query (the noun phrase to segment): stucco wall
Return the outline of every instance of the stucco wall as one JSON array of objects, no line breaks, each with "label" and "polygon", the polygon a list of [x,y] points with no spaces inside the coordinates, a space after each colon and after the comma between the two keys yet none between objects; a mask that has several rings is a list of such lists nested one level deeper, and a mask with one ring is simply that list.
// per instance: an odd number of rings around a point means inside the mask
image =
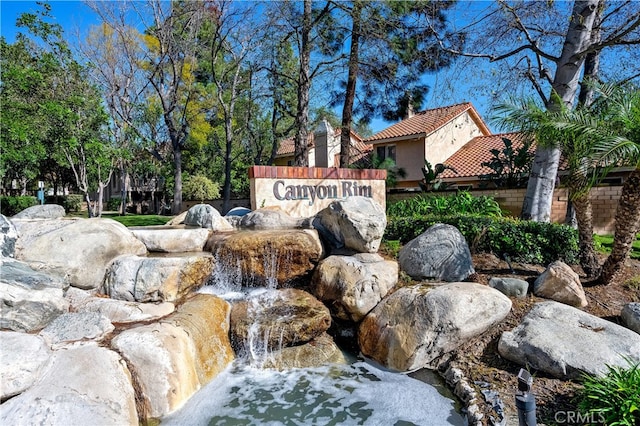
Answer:
[{"label": "stucco wall", "polygon": [[482,132],[470,115],[468,110],[456,118],[427,136],[425,140],[425,158],[434,166],[435,164],[442,163],[456,152],[474,137],[482,135]]},{"label": "stucco wall", "polygon": [[425,159],[433,166],[446,160],[474,137],[482,135],[482,131],[467,111],[440,128],[428,135],[409,140],[375,144],[375,147],[391,145],[396,145],[396,162],[397,166],[404,169],[407,174],[405,178],[398,178],[397,188],[419,188],[419,183],[423,178],[422,169]]},{"label": "stucco wall", "polygon": [[[402,168],[406,171],[407,175],[405,178],[398,178],[398,187],[402,187],[411,182],[411,186],[418,186],[417,182],[421,181],[423,177],[421,170],[424,165],[424,160],[425,156],[423,140],[421,139],[414,139],[407,141],[403,141],[396,143],[396,162],[397,166]],[[382,145],[375,145],[377,147]]]}]

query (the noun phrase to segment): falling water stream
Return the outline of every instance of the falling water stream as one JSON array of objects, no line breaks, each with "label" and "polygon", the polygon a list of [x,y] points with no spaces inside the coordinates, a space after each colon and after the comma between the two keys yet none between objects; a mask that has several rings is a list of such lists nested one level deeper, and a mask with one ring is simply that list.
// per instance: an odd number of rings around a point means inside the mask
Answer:
[{"label": "falling water stream", "polygon": [[[262,336],[250,334],[247,353],[239,357],[222,373],[192,396],[181,409],[162,419],[161,425],[261,425],[434,425],[466,425],[465,419],[460,413],[460,406],[435,374],[422,372],[419,380],[404,374],[388,371],[365,360],[347,354],[348,363],[332,364],[311,368],[298,368],[281,371],[260,368],[269,352]],[[217,265],[209,285],[199,291],[214,294],[231,302],[247,298],[263,304],[276,290],[276,279],[267,279],[266,288],[248,288],[242,286],[243,278],[239,259],[214,253]],[[278,266],[275,262],[276,256],[266,255],[263,261],[273,263],[264,267],[274,273]]]}]

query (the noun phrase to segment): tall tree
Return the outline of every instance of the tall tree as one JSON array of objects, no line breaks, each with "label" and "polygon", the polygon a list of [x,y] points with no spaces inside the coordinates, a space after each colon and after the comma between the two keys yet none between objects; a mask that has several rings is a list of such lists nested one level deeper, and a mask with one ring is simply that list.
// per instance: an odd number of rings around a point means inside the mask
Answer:
[{"label": "tall tree", "polygon": [[234,147],[238,142],[240,134],[245,130],[248,120],[237,116],[239,103],[243,97],[248,98],[248,92],[251,87],[251,70],[250,55],[256,48],[257,38],[253,36],[251,19],[254,9],[250,7],[240,7],[229,1],[219,0],[208,4],[206,25],[201,34],[206,46],[199,59],[205,61],[199,74],[199,80],[213,86],[216,100],[216,117],[211,118],[220,122],[224,131],[221,151],[224,162],[224,180],[222,188],[223,204],[222,210],[226,213],[230,208],[233,162],[234,164]]},{"label": "tall tree", "polygon": [[[500,79],[515,88],[513,77],[522,76],[528,82],[549,109],[557,109],[561,102],[570,108],[574,107],[582,69],[586,56],[592,53],[609,51],[634,55],[633,50],[628,53],[619,50],[640,44],[640,9],[634,1],[606,2],[601,21],[597,21],[602,5],[599,0],[574,1],[568,14],[568,26],[563,27],[563,9],[570,4],[559,2],[512,2],[500,0],[494,3],[464,29],[467,34],[491,34],[486,37],[471,36],[476,40],[464,51],[451,47],[444,36],[439,36],[442,47],[451,53],[472,58],[482,58],[498,65],[496,72]],[[550,218],[551,197],[557,174],[559,153],[557,149],[538,146],[522,212],[523,218],[547,222]],[[591,36],[594,29],[600,29],[600,39]],[[630,76],[638,76],[636,68]],[[554,66],[554,75],[550,72]]]},{"label": "tall tree", "polygon": [[[141,34],[126,23],[126,8],[120,3],[111,3],[109,7],[103,6],[100,13],[109,16],[109,20],[91,28],[86,36],[76,45],[90,65],[89,69],[91,78],[101,89],[109,117],[109,133],[121,155],[117,160],[121,191],[120,213],[126,214],[127,185],[129,181],[132,164],[135,162],[131,154],[136,151],[136,145],[152,146],[152,141],[141,131],[136,123],[136,117],[145,102],[149,84],[140,65],[144,59],[143,38]],[[109,22],[118,24],[113,26]]]},{"label": "tall tree", "polygon": [[[349,56],[347,66],[347,78],[343,87],[344,91],[336,95],[336,103],[343,102],[342,117],[340,167],[349,166],[351,143],[350,136],[354,115],[367,122],[375,115],[381,115],[387,118],[397,118],[400,103],[407,108],[411,99],[411,107],[420,106],[428,88],[420,81],[424,74],[447,66],[452,58],[441,50],[432,30],[424,30],[430,26],[441,31],[447,30],[444,12],[452,3],[422,1],[408,2],[365,2],[357,0],[349,3],[340,3],[351,27],[344,32],[348,35]],[[456,47],[462,41],[462,37],[454,37]]]},{"label": "tall tree", "polygon": [[[44,166],[60,165],[64,162],[75,171],[80,159],[83,170],[83,179],[76,179],[78,187],[85,194],[90,216],[92,211],[89,193],[99,189],[109,180],[99,178],[100,162],[109,162],[108,143],[102,138],[101,129],[106,122],[98,90],[88,82],[86,69],[74,59],[66,42],[60,25],[49,22],[52,18],[49,4],[42,4],[42,9],[34,13],[25,13],[18,18],[17,25],[28,29],[31,37],[41,39],[40,43],[30,40],[27,35],[19,34],[17,43],[10,48],[2,38],[3,60],[2,88],[3,112],[2,126],[3,160],[7,157],[9,167],[26,166],[19,170],[9,171],[9,176],[21,176],[27,179],[44,178]],[[82,147],[82,155],[76,156],[71,154],[78,147]],[[110,168],[107,163],[104,172],[109,176]]]},{"label": "tall tree", "polygon": [[[145,2],[123,2],[124,14],[128,20],[136,18],[144,28],[144,58],[138,62],[154,95],[147,97],[147,103],[156,103],[160,110],[164,130],[154,136],[161,138],[154,141],[157,146],[170,145],[173,165],[173,198],[171,210],[174,215],[182,210],[182,151],[188,138],[190,127],[190,104],[193,100],[196,87],[194,77],[196,62],[195,50],[197,46],[196,40],[199,32],[206,4],[199,2],[166,2],[159,0],[149,0]],[[107,25],[115,29],[122,34],[127,33],[127,21],[107,12],[111,6],[110,2],[96,2],[89,4]],[[124,53],[129,55],[129,61],[136,61],[131,55],[139,56],[138,50],[129,51],[125,48]]]},{"label": "tall tree", "polygon": [[[298,166],[308,166],[308,153],[309,119],[312,84],[323,74],[331,70],[333,65],[340,62],[344,56],[340,51],[340,47],[338,35],[340,28],[334,20],[333,12],[336,8],[336,3],[331,1],[317,2],[310,0],[305,0],[301,2],[289,1],[273,2],[267,13],[272,17],[268,31],[281,35],[281,43],[290,43],[294,48],[294,53],[297,57],[298,65],[294,73],[283,69],[271,69],[270,72],[275,73],[282,79],[288,79],[296,87],[296,106],[294,112],[294,164]],[[300,2],[302,6],[302,10],[297,9]]]}]

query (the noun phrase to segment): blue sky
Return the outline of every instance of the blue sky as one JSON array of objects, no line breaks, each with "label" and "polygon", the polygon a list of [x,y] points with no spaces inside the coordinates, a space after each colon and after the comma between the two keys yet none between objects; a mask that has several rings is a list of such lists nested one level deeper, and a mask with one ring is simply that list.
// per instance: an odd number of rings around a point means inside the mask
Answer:
[{"label": "blue sky", "polygon": [[[81,32],[91,25],[95,25],[99,23],[97,16],[84,4],[80,1],[50,0],[51,14],[62,27],[68,39],[72,41],[77,30]],[[444,92],[434,90],[442,77],[435,73],[424,78],[431,88],[430,93],[426,98],[425,109],[433,108],[468,101],[472,102],[483,118],[488,121],[489,115],[488,99],[476,93],[472,95],[465,87],[467,82],[461,80],[454,90]],[[35,1],[11,0],[0,0],[0,34],[10,43],[14,42],[16,35],[19,30],[15,25],[16,19],[24,12],[34,12],[40,9]],[[374,133],[382,130],[392,124],[381,119],[376,119],[371,122],[370,126]],[[472,8],[479,7],[486,7],[487,2],[481,1],[470,2]]]},{"label": "blue sky", "polygon": [[[70,33],[76,29],[81,29],[94,24],[98,23],[97,17],[89,8],[80,1],[50,1],[51,9],[51,14],[55,19],[55,21],[61,25],[66,33]],[[13,0],[0,0],[0,32],[11,44],[15,39],[16,33],[19,32],[15,25],[16,19],[23,13],[29,12],[33,13],[40,8],[35,1]]]}]

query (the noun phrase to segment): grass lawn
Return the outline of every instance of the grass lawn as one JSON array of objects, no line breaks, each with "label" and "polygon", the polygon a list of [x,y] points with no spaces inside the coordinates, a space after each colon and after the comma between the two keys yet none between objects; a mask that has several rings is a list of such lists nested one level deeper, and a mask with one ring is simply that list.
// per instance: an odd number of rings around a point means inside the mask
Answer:
[{"label": "grass lawn", "polygon": [[[142,226],[165,225],[174,216],[146,215],[127,214],[125,217],[115,213],[103,213],[101,217],[112,219],[119,222],[128,227]],[[67,217],[76,217],[87,218],[87,214],[85,210],[84,212],[71,212],[67,214]]]},{"label": "grass lawn", "polygon": [[[603,253],[610,254],[613,243],[613,235],[594,235],[594,239],[595,245],[597,250]],[[640,234],[637,234],[635,240],[632,245],[632,250],[630,254],[631,258],[640,260]]]},{"label": "grass lawn", "polygon": [[174,216],[146,215],[135,215],[131,214],[123,216],[115,214],[103,214],[102,218],[103,217],[112,219],[117,221],[128,227],[142,226],[165,225]]}]

